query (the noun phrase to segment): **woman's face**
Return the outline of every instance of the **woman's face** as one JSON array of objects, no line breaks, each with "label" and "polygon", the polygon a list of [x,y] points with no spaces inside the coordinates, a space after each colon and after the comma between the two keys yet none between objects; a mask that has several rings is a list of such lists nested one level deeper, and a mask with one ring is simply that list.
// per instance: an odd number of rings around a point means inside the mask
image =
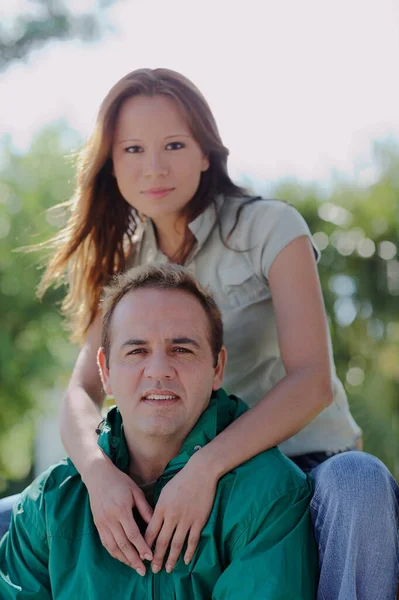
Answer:
[{"label": "woman's face", "polygon": [[152,97],[144,96],[135,96],[126,100],[121,109],[118,118],[112,148],[113,169],[121,194],[131,206],[152,219],[156,225],[164,221],[177,220],[198,189],[201,173],[209,168],[209,162],[191,132],[185,117],[172,99],[162,95]]}]

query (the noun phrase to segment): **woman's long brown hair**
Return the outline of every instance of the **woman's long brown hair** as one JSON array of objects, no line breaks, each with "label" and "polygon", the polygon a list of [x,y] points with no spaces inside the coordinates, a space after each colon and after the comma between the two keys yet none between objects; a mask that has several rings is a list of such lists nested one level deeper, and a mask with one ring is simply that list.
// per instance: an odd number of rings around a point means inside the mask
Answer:
[{"label": "woman's long brown hair", "polygon": [[[102,290],[113,275],[125,270],[127,257],[134,251],[133,236],[140,218],[136,211],[122,197],[112,172],[111,150],[116,124],[121,107],[126,99],[136,95],[165,95],[173,99],[186,116],[193,135],[210,162],[209,169],[202,173],[197,191],[187,206],[188,223],[194,219],[208,207],[220,193],[231,196],[246,195],[244,191],[233,183],[227,172],[228,149],[223,145],[216,123],[207,102],[198,89],[183,75],[167,69],[140,69],[130,73],[117,82],[105,98],[100,108],[94,131],[79,155],[77,167],[77,184],[74,196],[66,205],[69,213],[67,224],[56,236],[40,246],[53,251],[38,289],[38,294],[40,298],[50,285],[67,283],[68,292],[62,304],[62,310],[68,320],[74,341],[82,341],[97,313]],[[191,248],[191,239],[187,236],[173,261],[183,264]]]}]

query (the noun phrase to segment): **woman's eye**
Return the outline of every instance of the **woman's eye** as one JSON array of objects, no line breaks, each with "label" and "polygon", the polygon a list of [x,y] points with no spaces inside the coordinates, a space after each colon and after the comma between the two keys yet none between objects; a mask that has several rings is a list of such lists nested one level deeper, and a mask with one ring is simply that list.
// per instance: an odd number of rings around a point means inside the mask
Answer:
[{"label": "woman's eye", "polygon": [[136,145],[132,146],[130,146],[126,148],[125,147],[125,152],[128,153],[138,153],[143,151],[141,147]]},{"label": "woman's eye", "polygon": [[181,149],[185,147],[183,143],[179,142],[175,141],[177,142],[172,142],[168,144],[167,143],[166,149],[169,150],[177,150]]}]

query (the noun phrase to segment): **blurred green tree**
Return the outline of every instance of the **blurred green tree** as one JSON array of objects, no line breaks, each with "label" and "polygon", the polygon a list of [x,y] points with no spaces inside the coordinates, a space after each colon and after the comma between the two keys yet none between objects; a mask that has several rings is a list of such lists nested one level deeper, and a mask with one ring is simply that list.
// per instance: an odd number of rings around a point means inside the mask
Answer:
[{"label": "blurred green tree", "polygon": [[377,174],[374,184],[366,186],[338,182],[328,196],[315,186],[307,186],[292,181],[280,182],[275,191],[276,197],[288,200],[297,207],[308,223],[316,241],[322,251],[319,272],[332,335],[334,354],[338,374],[345,386],[353,414],[363,429],[365,450],[376,455],[387,464],[399,480],[399,238],[399,149],[396,144],[385,141],[374,146],[374,167]]},{"label": "blurred green tree", "polygon": [[103,16],[104,11],[117,0],[97,0],[91,12],[86,12],[76,15],[69,9],[65,0],[30,0],[30,10],[27,6],[26,13],[15,16],[10,24],[0,23],[0,71],[5,69],[15,61],[26,59],[32,50],[38,49],[51,40],[79,39],[85,41],[93,41],[99,39],[104,32],[106,27]]},{"label": "blurred green tree", "polygon": [[[34,139],[28,152],[22,155],[13,150],[10,139],[4,140],[0,148],[0,288],[3,320],[0,335],[0,489],[4,481],[25,475],[30,469],[32,457],[32,409],[40,406],[43,392],[57,386],[57,381],[64,387],[62,379],[70,369],[73,350],[69,344],[57,310],[57,304],[62,295],[62,290],[51,290],[41,303],[35,298],[35,290],[40,278],[39,266],[44,257],[38,253],[14,252],[17,248],[42,241],[52,235],[63,217],[59,209],[46,213],[46,209],[66,200],[71,195],[73,174],[72,159],[65,160],[66,149],[79,139],[64,125],[58,124],[45,129]],[[25,436],[19,436],[22,427]]]}]

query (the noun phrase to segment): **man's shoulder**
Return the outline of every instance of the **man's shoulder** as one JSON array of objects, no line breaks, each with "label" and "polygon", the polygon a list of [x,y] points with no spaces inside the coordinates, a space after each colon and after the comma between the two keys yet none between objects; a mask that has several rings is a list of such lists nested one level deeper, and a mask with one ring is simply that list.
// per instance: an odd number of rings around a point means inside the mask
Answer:
[{"label": "man's shoulder", "polygon": [[[271,500],[296,488],[309,488],[310,484],[309,479],[299,467],[295,464],[276,447],[272,447],[248,460],[233,470],[220,480],[221,484],[228,487],[234,480],[234,488],[245,488],[267,497]],[[217,428],[219,433],[248,410],[248,405],[235,395],[228,395],[222,387],[217,393],[218,423]]]},{"label": "man's shoulder", "polygon": [[51,466],[37,477],[22,493],[19,501],[14,509],[15,516],[23,515],[25,520],[29,522],[45,535],[54,535],[60,526],[67,525],[68,520],[67,515],[74,515],[74,508],[77,502],[81,502],[87,493],[86,489],[77,470],[70,459],[66,458]]},{"label": "man's shoulder", "polygon": [[311,489],[310,478],[276,447],[274,447],[257,455],[236,468],[234,472],[235,486],[241,486],[256,494],[261,495],[264,500],[273,500],[283,495],[303,488],[307,490]]},{"label": "man's shoulder", "polygon": [[35,478],[33,482],[25,489],[22,495],[25,498],[30,498],[35,499],[41,496],[51,493],[55,490],[59,490],[67,481],[76,480],[75,483],[81,478],[75,467],[69,458],[65,458],[57,463],[50,466]]},{"label": "man's shoulder", "polygon": [[223,528],[230,545],[238,539],[249,535],[259,527],[268,527],[275,523],[285,519],[295,505],[302,507],[301,510],[306,510],[310,502],[312,491],[312,483],[310,478],[304,473],[276,447],[259,454],[241,465],[226,475],[220,480],[218,490],[219,498],[217,519],[223,521]]}]

